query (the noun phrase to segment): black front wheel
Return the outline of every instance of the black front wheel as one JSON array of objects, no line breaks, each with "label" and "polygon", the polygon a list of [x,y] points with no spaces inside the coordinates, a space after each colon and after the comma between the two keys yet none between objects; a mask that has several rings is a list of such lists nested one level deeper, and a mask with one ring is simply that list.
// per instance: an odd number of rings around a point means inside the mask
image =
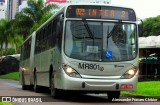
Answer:
[{"label": "black front wheel", "polygon": [[107,92],[108,98],[108,100],[111,101],[114,99],[118,99],[120,96],[120,91],[109,91]]}]

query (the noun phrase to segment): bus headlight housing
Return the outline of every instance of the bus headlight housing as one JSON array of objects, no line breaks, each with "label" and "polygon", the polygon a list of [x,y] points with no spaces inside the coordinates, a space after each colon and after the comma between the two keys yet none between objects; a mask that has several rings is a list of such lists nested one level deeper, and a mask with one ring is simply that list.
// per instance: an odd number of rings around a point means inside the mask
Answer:
[{"label": "bus headlight housing", "polygon": [[129,79],[133,77],[133,75],[134,77],[137,71],[137,68],[132,68],[130,69],[121,76],[121,79]]},{"label": "bus headlight housing", "polygon": [[63,64],[62,67],[67,75],[71,77],[81,78],[81,77],[77,71],[71,67],[65,64]]}]

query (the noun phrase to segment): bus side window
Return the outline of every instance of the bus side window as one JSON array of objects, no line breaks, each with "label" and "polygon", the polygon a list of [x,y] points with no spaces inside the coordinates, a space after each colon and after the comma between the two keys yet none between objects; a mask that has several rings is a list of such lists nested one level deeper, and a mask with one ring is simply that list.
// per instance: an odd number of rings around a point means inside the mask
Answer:
[{"label": "bus side window", "polygon": [[24,55],[24,45],[22,45],[21,48],[21,52],[20,61],[23,61]]},{"label": "bus side window", "polygon": [[45,49],[45,28],[43,28],[42,34],[41,47],[41,51],[42,53]]},{"label": "bus side window", "polygon": [[57,20],[56,18],[53,22],[52,20],[51,27],[51,35],[49,39],[50,41],[49,40],[50,46],[50,47],[54,47],[56,43],[56,30]]},{"label": "bus side window", "polygon": [[38,48],[38,53],[42,52],[41,51],[42,42],[43,36],[43,31],[42,33],[43,29],[40,30],[39,38],[39,42],[37,46]]},{"label": "bus side window", "polygon": [[48,42],[49,30],[49,26],[48,24],[46,28],[45,26],[44,39],[44,50],[48,50],[49,48]]},{"label": "bus side window", "polygon": [[35,54],[38,54],[40,51],[40,46],[39,48],[40,40],[40,31],[36,33],[36,37],[35,48]]},{"label": "bus side window", "polygon": [[57,26],[57,30],[56,34],[58,41],[58,47],[61,52],[62,37],[62,34],[63,30],[62,32],[63,28],[63,14],[61,14],[58,18]]},{"label": "bus side window", "polygon": [[47,39],[47,43],[46,43],[49,50],[51,48],[50,44],[52,32],[52,23],[49,23],[48,28]]},{"label": "bus side window", "polygon": [[31,38],[28,39],[30,40],[27,40],[24,44],[24,52],[21,53],[24,53],[23,60],[25,60],[29,58],[30,56],[31,44]]}]

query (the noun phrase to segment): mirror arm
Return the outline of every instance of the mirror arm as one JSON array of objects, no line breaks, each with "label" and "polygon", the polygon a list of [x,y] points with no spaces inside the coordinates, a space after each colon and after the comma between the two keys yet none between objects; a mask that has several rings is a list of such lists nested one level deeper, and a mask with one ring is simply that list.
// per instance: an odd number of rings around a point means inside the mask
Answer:
[{"label": "mirror arm", "polygon": [[[143,20],[142,19],[138,18],[138,21],[140,21],[140,23],[138,24],[138,32],[140,37],[141,36],[142,37],[143,36]],[[142,24],[140,25],[140,24]],[[139,29],[139,28],[141,28]],[[141,30],[140,30],[141,29]]]}]

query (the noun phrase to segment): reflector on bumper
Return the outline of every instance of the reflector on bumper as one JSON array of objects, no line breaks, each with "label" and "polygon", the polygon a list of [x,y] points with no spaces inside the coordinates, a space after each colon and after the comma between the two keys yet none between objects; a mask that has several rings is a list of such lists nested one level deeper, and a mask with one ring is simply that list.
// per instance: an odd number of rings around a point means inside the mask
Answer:
[{"label": "reflector on bumper", "polygon": [[133,88],[133,84],[122,84],[121,83],[120,88],[125,89],[132,89]]}]

